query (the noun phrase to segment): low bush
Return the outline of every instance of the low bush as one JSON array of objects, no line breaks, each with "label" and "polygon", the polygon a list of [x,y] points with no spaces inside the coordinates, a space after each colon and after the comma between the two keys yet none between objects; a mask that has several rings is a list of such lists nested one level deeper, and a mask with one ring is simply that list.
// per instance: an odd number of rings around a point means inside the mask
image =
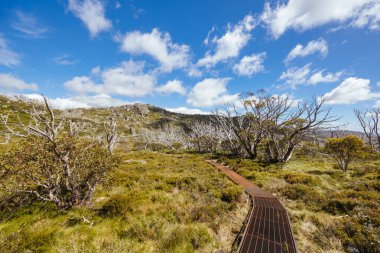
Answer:
[{"label": "low bush", "polygon": [[310,208],[314,209],[320,207],[316,206],[322,199],[323,201],[323,196],[318,192],[314,189],[305,185],[299,184],[295,184],[293,185],[288,185],[286,186],[280,191],[283,196],[291,200],[300,200],[304,202],[309,204]]},{"label": "low bush", "polygon": [[230,203],[238,200],[239,199],[243,192],[241,187],[237,186],[231,186],[222,190],[221,199],[222,201]]},{"label": "low bush", "polygon": [[355,208],[358,204],[355,200],[347,198],[340,198],[336,199],[328,200],[327,204],[325,204],[322,208],[322,210],[331,214],[347,214]]},{"label": "low bush", "polygon": [[290,184],[297,184],[312,185],[316,185],[317,183],[315,178],[306,174],[300,173],[289,173],[284,176],[285,181]]}]

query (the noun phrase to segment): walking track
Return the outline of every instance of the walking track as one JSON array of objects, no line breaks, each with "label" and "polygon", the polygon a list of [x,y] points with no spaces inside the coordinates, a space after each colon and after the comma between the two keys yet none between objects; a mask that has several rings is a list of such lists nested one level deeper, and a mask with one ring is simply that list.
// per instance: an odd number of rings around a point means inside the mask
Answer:
[{"label": "walking track", "polygon": [[245,178],[236,173],[228,167],[217,163],[211,160],[206,161],[228,176],[234,183],[241,185],[244,189],[253,199],[253,208],[249,216],[246,227],[237,252],[240,253],[249,253],[253,252],[258,253],[297,253],[294,237],[288,215],[286,210],[276,197],[260,188]]}]

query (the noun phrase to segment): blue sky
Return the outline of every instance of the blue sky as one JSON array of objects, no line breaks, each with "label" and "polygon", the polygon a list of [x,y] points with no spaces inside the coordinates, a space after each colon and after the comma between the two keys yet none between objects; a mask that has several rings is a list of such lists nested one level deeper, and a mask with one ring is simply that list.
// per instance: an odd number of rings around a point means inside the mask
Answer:
[{"label": "blue sky", "polygon": [[81,0],[38,0],[34,1],[12,0],[1,0],[0,8],[0,92],[9,95],[22,95],[35,99],[40,92],[47,95],[56,107],[63,108],[119,105],[137,101],[151,104],[179,112],[192,113],[208,112],[226,102],[234,103],[243,92],[264,89],[276,95],[286,94],[296,99],[309,99],[314,96],[323,97],[336,115],[342,116],[340,123],[349,123],[348,128],[355,128],[353,108],[369,109],[380,105],[380,0],[330,0],[310,1],[304,0],[278,1],[211,1],[199,0],[195,1]]}]

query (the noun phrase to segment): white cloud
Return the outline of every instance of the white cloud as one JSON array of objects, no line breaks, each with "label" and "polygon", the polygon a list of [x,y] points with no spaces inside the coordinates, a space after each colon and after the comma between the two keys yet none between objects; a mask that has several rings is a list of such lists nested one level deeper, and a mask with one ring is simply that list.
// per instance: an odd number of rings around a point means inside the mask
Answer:
[{"label": "white cloud", "polygon": [[91,69],[91,74],[97,76],[95,75],[99,75],[101,73],[101,69],[100,66],[97,66]]},{"label": "white cloud", "polygon": [[49,31],[49,29],[45,26],[39,23],[39,22],[35,16],[18,10],[15,14],[16,16],[15,21],[11,23],[11,27],[29,38],[42,38],[45,33]]},{"label": "white cloud", "polygon": [[187,70],[187,75],[191,77],[198,77],[202,76],[203,73],[202,72],[198,67],[192,64],[190,64]]},{"label": "white cloud", "polygon": [[54,63],[58,64],[56,65],[61,65],[65,66],[69,65],[73,65],[77,63],[77,60],[74,60],[70,59],[70,56],[65,54],[66,55],[61,55],[56,57],[53,59]]},{"label": "white cloud", "polygon": [[98,0],[69,0],[68,10],[72,11],[75,16],[82,20],[88,29],[92,37],[95,37],[99,32],[106,31],[112,28],[112,22],[105,17],[105,10],[104,6],[102,2]]},{"label": "white cloud", "polygon": [[285,84],[290,87],[294,89],[297,86],[301,84],[306,84],[308,80],[311,70],[310,68],[311,64],[308,64],[300,68],[295,68],[293,67],[288,69],[284,72],[282,73],[279,79],[285,81]]},{"label": "white cloud", "polygon": [[334,73],[329,72],[325,74],[325,69],[319,71],[315,70],[311,70],[311,64],[309,63],[300,68],[294,67],[288,68],[285,73],[284,71],[281,75],[279,79],[285,82],[285,86],[295,89],[299,85],[315,85],[321,83],[330,83],[335,82],[339,80],[343,73],[342,71]]},{"label": "white cloud", "polygon": [[0,65],[2,65],[10,67],[16,65],[18,65],[20,62],[20,55],[10,49],[7,42],[3,36],[4,35],[0,34]]},{"label": "white cloud", "polygon": [[181,95],[185,95],[186,94],[186,90],[184,86],[183,85],[182,81],[175,79],[174,80],[168,81],[166,84],[156,88],[156,91],[160,93],[166,94],[177,93]]},{"label": "white cloud", "polygon": [[[100,94],[92,96],[81,96],[69,98],[48,98],[53,108],[64,110],[64,109],[83,108],[89,108],[106,107],[119,106],[127,104],[131,104],[129,102],[118,99],[112,98],[111,96],[104,94]],[[23,94],[22,97],[32,100],[36,100],[42,103],[43,99],[40,94]]]},{"label": "white cloud", "polygon": [[352,21],[351,26],[358,28],[362,28],[367,26],[371,30],[379,30],[380,26],[380,2],[375,2],[374,0],[374,3],[368,5],[364,8],[362,8],[356,18]]},{"label": "white cloud", "polygon": [[[251,37],[250,32],[254,29],[255,25],[255,20],[251,15],[247,15],[244,19],[234,26],[228,25],[227,31],[221,38],[215,37],[210,41],[216,46],[214,52],[208,51],[203,58],[198,61],[197,64],[199,66],[211,67],[215,65],[220,62],[225,61],[231,58],[234,58],[238,56],[242,48],[247,45],[248,42]],[[204,42],[210,43],[208,38]]]},{"label": "white cloud", "polygon": [[178,107],[176,108],[165,108],[165,110],[176,113],[186,114],[193,115],[200,114],[207,115],[205,114],[210,114],[210,112],[200,110],[200,109],[191,108],[183,107]]},{"label": "white cloud", "polygon": [[101,75],[103,80],[105,93],[110,94],[114,94],[126,96],[135,97],[144,96],[149,94],[153,91],[156,81],[155,77],[151,75],[144,72],[144,62],[125,61],[127,62],[122,62],[120,66],[115,68],[111,68],[103,71]]},{"label": "white cloud", "polygon": [[64,86],[70,90],[80,94],[95,93],[99,94],[100,93],[135,97],[144,96],[150,94],[154,91],[156,80],[154,76],[144,72],[144,62],[125,61],[116,67],[107,69],[100,73],[102,81],[102,84],[95,84],[91,78],[86,76],[78,76],[64,83]]},{"label": "white cloud", "polygon": [[103,89],[100,85],[95,84],[92,80],[92,79],[86,76],[77,76],[70,80],[65,82],[64,85],[66,88],[79,94],[96,93],[102,93]]},{"label": "white cloud", "polygon": [[380,11],[379,13],[380,4],[378,0],[322,0],[316,1],[294,0],[289,0],[288,2],[280,3],[273,7],[270,6],[269,1],[265,5],[264,10],[261,16],[261,21],[267,25],[269,31],[274,38],[278,38],[288,29],[293,29],[297,31],[303,31],[333,22],[342,24],[347,22],[349,26],[357,27],[367,27],[372,30],[379,29],[379,23]]},{"label": "white cloud", "polygon": [[354,77],[350,77],[346,79],[339,85],[331,91],[321,97],[326,101],[327,104],[354,104],[361,101],[372,100],[370,99],[380,98],[380,93],[371,91],[370,83],[370,79],[365,79]]},{"label": "white cloud", "polygon": [[330,83],[334,82],[339,81],[339,80],[343,73],[342,71],[334,73],[327,73],[326,75],[322,74],[326,71],[324,70],[322,70],[315,73],[309,78],[308,83],[312,85],[315,85],[319,83]]},{"label": "white cloud", "polygon": [[210,38],[212,33],[215,32],[216,29],[214,25],[211,30],[208,32],[207,36],[204,40],[203,43],[207,46],[209,44]]},{"label": "white cloud", "polygon": [[38,85],[34,83],[27,83],[24,81],[10,74],[8,74],[0,73],[0,87],[1,89],[10,90],[36,90],[38,89]]},{"label": "white cloud", "polygon": [[326,56],[328,52],[328,48],[327,43],[324,39],[320,39],[318,40],[313,40],[311,41],[305,46],[298,44],[292,49],[285,60],[285,63],[288,63],[294,59],[298,57],[303,57],[319,52],[322,56]]},{"label": "white cloud", "polygon": [[207,107],[225,104],[234,102],[239,98],[239,94],[235,94],[231,95],[227,93],[226,84],[229,82],[230,78],[209,78],[199,82],[193,87],[188,96],[187,103],[197,107]]},{"label": "white cloud", "polygon": [[121,48],[122,51],[137,55],[145,54],[149,55],[158,61],[161,65],[161,70],[165,72],[169,72],[175,69],[182,68],[188,65],[189,61],[189,46],[185,45],[180,45],[172,42],[171,37],[169,33],[162,33],[156,28],[150,33],[142,33],[138,31],[131,32],[127,33],[124,37],[117,39],[120,39],[122,43]]},{"label": "white cloud", "polygon": [[242,75],[251,76],[257,73],[265,71],[264,70],[264,68],[263,64],[265,57],[266,59],[266,54],[264,51],[263,53],[253,54],[250,56],[244,56],[240,61],[240,62],[234,65],[233,69],[237,74]]}]

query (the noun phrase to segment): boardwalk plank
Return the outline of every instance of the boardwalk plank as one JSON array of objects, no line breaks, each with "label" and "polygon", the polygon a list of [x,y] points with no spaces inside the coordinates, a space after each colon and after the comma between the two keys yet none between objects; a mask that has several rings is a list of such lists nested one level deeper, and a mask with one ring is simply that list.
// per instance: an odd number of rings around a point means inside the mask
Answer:
[{"label": "boardwalk plank", "polygon": [[253,252],[258,253],[297,253],[296,246],[287,211],[278,199],[273,195],[260,188],[245,178],[239,175],[229,168],[210,160],[206,161],[228,176],[234,183],[241,185],[244,189],[253,198],[253,208],[250,213],[248,223],[238,249],[238,253],[249,253]]}]

